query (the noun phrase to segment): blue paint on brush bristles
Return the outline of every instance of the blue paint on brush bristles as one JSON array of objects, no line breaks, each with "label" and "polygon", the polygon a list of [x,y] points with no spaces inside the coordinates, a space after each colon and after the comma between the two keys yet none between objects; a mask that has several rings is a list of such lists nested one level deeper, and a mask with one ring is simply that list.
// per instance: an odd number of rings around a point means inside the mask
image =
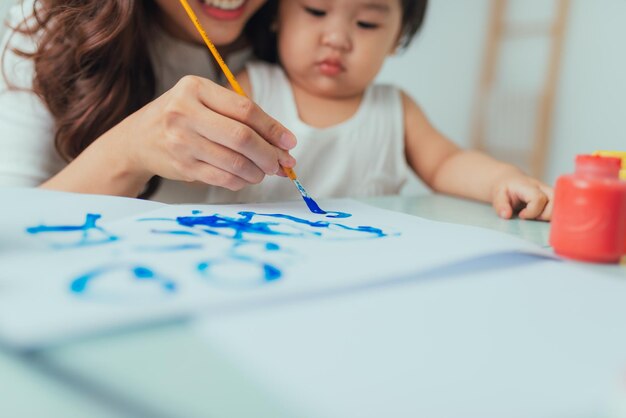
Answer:
[{"label": "blue paint on brush bristles", "polygon": [[320,214],[327,214],[327,212],[321,209],[317,203],[311,197],[303,196],[303,198],[310,211],[313,213]]},{"label": "blue paint on brush bristles", "polygon": [[[328,215],[328,212],[321,209],[317,203],[307,192],[297,178],[292,178],[293,181],[301,195],[307,206],[312,213],[323,215],[327,215],[330,217],[335,217],[339,218],[346,217],[348,216],[338,216]],[[332,214],[339,215],[344,215],[339,212],[331,212]]]}]

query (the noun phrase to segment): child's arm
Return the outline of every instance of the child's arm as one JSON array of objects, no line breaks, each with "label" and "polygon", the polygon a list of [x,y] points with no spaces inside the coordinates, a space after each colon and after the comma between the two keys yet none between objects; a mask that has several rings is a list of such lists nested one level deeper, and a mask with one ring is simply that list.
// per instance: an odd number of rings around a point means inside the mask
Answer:
[{"label": "child's arm", "polygon": [[549,220],[552,212],[552,189],[539,181],[526,175],[516,167],[496,160],[480,152],[462,150],[438,132],[429,122],[415,102],[403,92],[403,103],[405,115],[405,130],[406,152],[408,163],[422,180],[435,191],[483,201],[491,202],[499,216],[509,219],[515,211],[520,210],[519,217],[525,219]]}]

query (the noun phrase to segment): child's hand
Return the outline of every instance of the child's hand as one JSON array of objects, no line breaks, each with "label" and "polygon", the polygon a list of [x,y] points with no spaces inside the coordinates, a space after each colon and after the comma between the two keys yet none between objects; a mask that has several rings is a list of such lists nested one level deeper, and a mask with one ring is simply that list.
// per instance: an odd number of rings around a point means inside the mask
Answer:
[{"label": "child's hand", "polygon": [[551,218],[553,202],[553,192],[552,188],[537,180],[522,174],[516,174],[500,181],[494,186],[492,196],[492,204],[497,213],[501,218],[510,219],[514,213],[519,211],[518,216],[522,219],[531,219],[549,221]]}]

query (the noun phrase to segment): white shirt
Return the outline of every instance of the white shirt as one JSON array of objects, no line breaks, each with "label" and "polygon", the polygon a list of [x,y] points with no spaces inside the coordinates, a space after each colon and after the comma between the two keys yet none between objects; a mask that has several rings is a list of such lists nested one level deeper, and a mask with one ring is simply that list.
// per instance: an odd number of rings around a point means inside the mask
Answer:
[{"label": "white shirt", "polygon": [[[360,197],[399,193],[410,175],[410,168],[406,160],[404,141],[404,113],[400,89],[389,85],[373,85],[368,88],[357,111],[351,118],[337,125],[322,129],[315,128],[303,122],[298,115],[292,89],[283,71],[279,66],[256,62],[247,65],[254,101],[270,115],[281,122],[297,136],[298,144],[290,153],[297,159],[296,174],[309,194],[316,198],[339,197]],[[209,189],[208,200],[215,203],[238,202],[256,202],[299,199],[300,195],[292,182],[285,178],[275,176],[266,178],[261,184],[247,187],[237,192],[213,187]]]}]

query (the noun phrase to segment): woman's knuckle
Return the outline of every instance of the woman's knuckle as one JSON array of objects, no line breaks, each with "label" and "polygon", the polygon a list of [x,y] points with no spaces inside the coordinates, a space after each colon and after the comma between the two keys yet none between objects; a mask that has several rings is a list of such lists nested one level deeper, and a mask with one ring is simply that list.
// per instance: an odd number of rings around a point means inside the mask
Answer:
[{"label": "woman's knuckle", "polygon": [[274,121],[270,125],[269,129],[268,130],[268,135],[270,139],[274,139],[278,140],[281,136],[284,131],[284,130],[280,124]]},{"label": "woman's knuckle", "polygon": [[240,173],[247,169],[247,163],[246,158],[240,155],[235,155],[232,160],[231,165],[232,171],[235,173]]},{"label": "woman's knuckle", "polygon": [[252,133],[251,129],[244,125],[236,125],[232,130],[232,138],[236,146],[240,147],[244,147],[248,146],[252,139]]},{"label": "woman's knuckle", "polygon": [[183,91],[188,93],[197,91],[201,83],[199,77],[191,75],[185,75],[180,79],[178,83],[179,89]]},{"label": "woman's knuckle", "polygon": [[240,97],[238,105],[240,117],[244,120],[247,120],[251,118],[255,111],[256,106],[253,101],[245,97]]},{"label": "woman's knuckle", "polygon": [[178,126],[179,126],[181,119],[183,115],[177,103],[169,102],[164,108],[163,118],[162,118],[164,129],[168,130],[168,131],[173,129]]}]

